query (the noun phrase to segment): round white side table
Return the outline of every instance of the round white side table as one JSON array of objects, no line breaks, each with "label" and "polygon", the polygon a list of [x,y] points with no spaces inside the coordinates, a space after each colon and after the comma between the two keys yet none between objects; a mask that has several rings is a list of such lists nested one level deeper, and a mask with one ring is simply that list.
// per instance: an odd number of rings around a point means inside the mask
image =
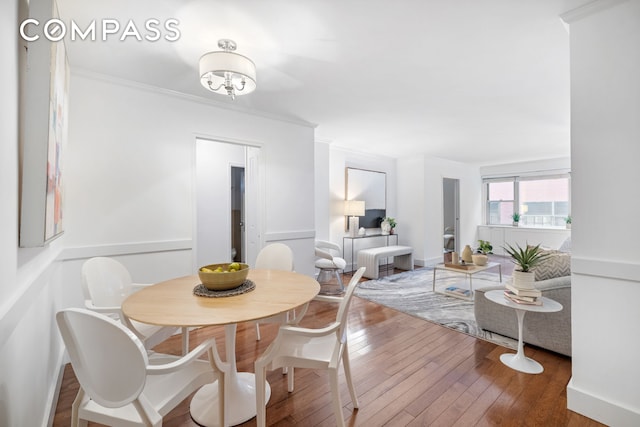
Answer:
[{"label": "round white side table", "polygon": [[523,331],[524,317],[527,312],[557,312],[562,310],[563,306],[556,301],[546,297],[541,297],[542,305],[537,305],[519,304],[508,299],[504,294],[504,290],[493,290],[485,293],[485,297],[495,303],[508,307],[513,308],[516,312],[518,323],[518,346],[516,354],[510,353],[505,353],[500,356],[500,360],[506,365],[521,372],[532,374],[537,374],[542,373],[544,369],[542,365],[536,361],[525,356],[523,341]]}]

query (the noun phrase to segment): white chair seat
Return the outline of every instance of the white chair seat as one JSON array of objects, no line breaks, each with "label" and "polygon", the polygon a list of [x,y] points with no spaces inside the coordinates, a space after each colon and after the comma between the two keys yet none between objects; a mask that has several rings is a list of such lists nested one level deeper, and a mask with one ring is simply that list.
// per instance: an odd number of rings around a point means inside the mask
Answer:
[{"label": "white chair seat", "polygon": [[343,258],[338,257],[334,257],[330,260],[323,258],[317,259],[315,262],[315,267],[321,269],[337,269],[342,270],[346,267],[347,263]]}]

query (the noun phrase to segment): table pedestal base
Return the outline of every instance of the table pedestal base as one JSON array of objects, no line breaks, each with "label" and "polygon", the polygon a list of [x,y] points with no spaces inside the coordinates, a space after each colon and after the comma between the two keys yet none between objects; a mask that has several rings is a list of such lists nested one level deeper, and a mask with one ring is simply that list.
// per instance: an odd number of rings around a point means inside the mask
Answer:
[{"label": "table pedestal base", "polygon": [[[227,407],[228,412],[227,419],[229,425],[237,425],[245,422],[256,416],[256,400],[255,377],[254,373],[240,372],[229,376]],[[191,417],[200,425],[208,427],[219,427],[218,402],[218,386],[217,382],[203,386],[193,397],[190,406]],[[266,400],[268,403],[271,392],[268,382],[266,385]]]},{"label": "table pedestal base", "polygon": [[500,355],[500,360],[507,366],[518,371],[530,374],[538,374],[543,372],[543,366],[534,360],[525,356],[519,353],[514,354],[512,353],[508,353]]}]

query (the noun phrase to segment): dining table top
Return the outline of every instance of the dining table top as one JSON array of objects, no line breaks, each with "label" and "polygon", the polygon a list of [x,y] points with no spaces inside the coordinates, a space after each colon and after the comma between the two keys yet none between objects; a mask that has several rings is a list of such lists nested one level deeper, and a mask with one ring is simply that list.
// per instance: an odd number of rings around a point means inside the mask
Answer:
[{"label": "dining table top", "polygon": [[127,297],[122,304],[122,311],[127,317],[136,321],[154,325],[189,327],[195,327],[211,325],[223,325],[255,320],[286,312],[311,301],[320,291],[320,285],[314,278],[303,274],[281,270],[251,269],[246,277],[255,284],[255,289],[239,295],[220,297],[196,296],[192,290],[201,283],[198,275],[191,275],[160,282],[145,288]]}]

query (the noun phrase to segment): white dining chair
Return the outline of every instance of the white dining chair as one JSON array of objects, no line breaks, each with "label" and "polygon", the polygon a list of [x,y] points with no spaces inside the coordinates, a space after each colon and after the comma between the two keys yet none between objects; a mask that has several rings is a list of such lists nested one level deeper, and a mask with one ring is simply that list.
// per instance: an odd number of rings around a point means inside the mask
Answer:
[{"label": "white dining chair", "polygon": [[[315,266],[319,271],[316,278],[321,285],[321,289],[320,293],[328,295],[335,294],[340,294],[344,292],[344,288],[340,273],[347,265],[346,261],[342,256],[342,252],[339,245],[329,241],[319,240],[315,240],[315,256],[316,254]],[[337,281],[337,287],[330,282],[334,275]]]},{"label": "white dining chair", "polygon": [[357,409],[359,405],[352,378],[349,356],[347,327],[348,313],[353,294],[366,268],[362,267],[356,271],[347,287],[345,294],[340,303],[335,322],[326,327],[318,329],[304,328],[286,325],[280,327],[277,337],[255,363],[256,384],[257,426],[264,427],[266,423],[266,371],[276,369],[280,367],[287,368],[288,382],[288,391],[292,392],[294,388],[294,368],[324,369],[328,371],[334,411],[336,419],[336,425],[344,427],[344,421],[338,383],[338,373],[340,365],[344,366],[345,376],[353,405]]},{"label": "white dining chair", "polygon": [[147,284],[134,283],[129,272],[124,265],[114,259],[106,257],[94,257],[84,263],[81,270],[83,291],[85,295],[85,307],[90,310],[108,315],[113,318],[119,320],[134,332],[143,343],[146,349],[150,350],[157,345],[178,332],[182,333],[182,354],[187,354],[189,346],[189,339],[188,328],[166,327],[146,324],[129,319],[120,311],[123,300],[132,293],[151,285]]},{"label": "white dining chair", "polygon": [[[72,426],[86,425],[88,421],[115,426],[161,426],[163,417],[200,387],[217,381],[218,396],[219,425],[226,426],[225,377],[229,370],[228,364],[222,362],[218,354],[214,338],[208,339],[182,357],[155,353],[150,357],[143,344],[135,334],[119,322],[103,314],[80,308],[70,308],[56,313],[56,320],[80,386],[78,393],[72,405]],[[204,353],[208,354],[209,361],[199,359]]]},{"label": "white dining chair", "polygon": [[[294,271],[293,253],[290,247],[282,243],[272,243],[261,249],[256,259],[255,266],[256,269],[268,269],[290,271]],[[298,310],[294,310],[259,320],[255,322],[256,334],[256,340],[261,340],[260,329],[260,324],[270,323],[287,324],[293,324],[298,323],[305,313],[308,306],[307,304]]]}]

